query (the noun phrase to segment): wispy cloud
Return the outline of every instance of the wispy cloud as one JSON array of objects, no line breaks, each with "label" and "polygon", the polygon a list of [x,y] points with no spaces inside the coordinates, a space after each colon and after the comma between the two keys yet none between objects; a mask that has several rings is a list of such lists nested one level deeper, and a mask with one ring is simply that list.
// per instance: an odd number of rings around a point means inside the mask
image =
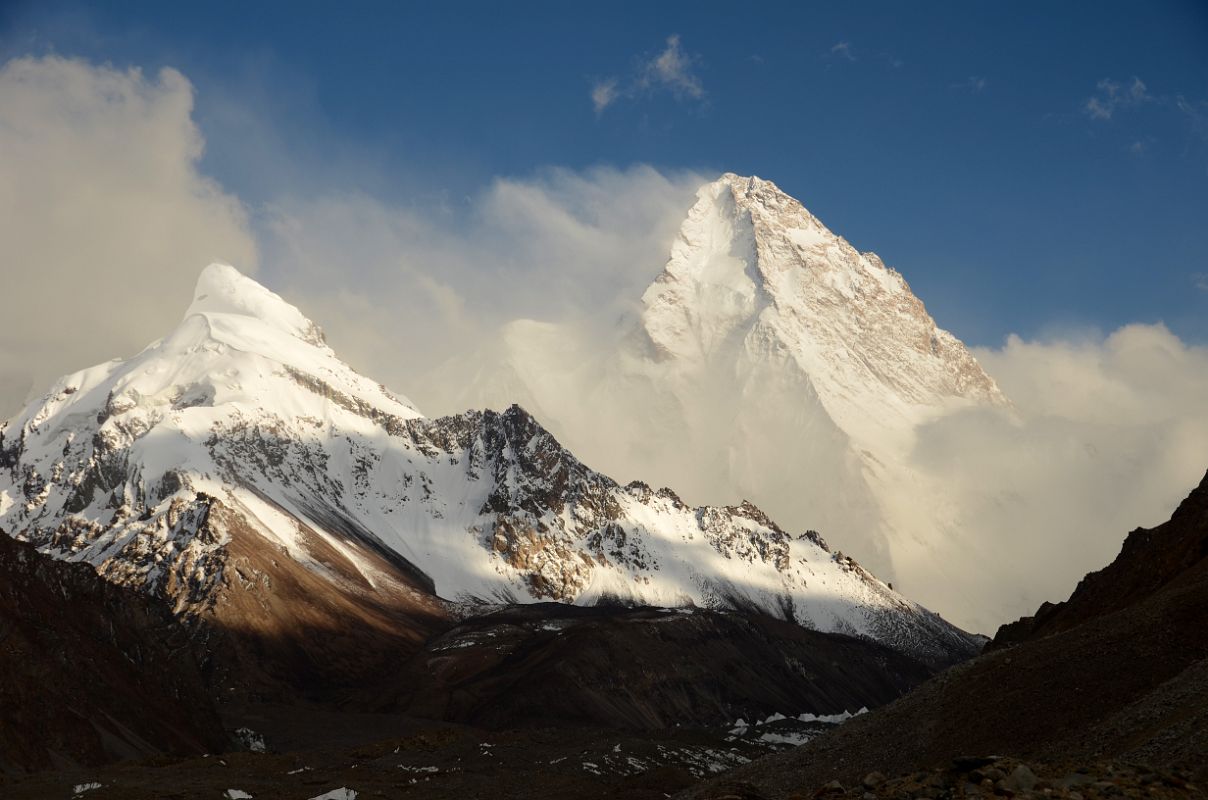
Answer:
[{"label": "wispy cloud", "polygon": [[1208,101],[1189,101],[1182,95],[1178,95],[1175,100],[1175,106],[1181,113],[1185,115],[1191,126],[1191,132],[1201,139],[1208,140]]},{"label": "wispy cloud", "polygon": [[857,59],[849,41],[841,40],[832,46],[826,55],[831,58],[842,59],[854,63]]},{"label": "wispy cloud", "polygon": [[594,109],[597,114],[600,114],[619,97],[618,80],[614,78],[610,78],[598,81],[594,84],[591,93],[591,97]]},{"label": "wispy cloud", "polygon": [[836,62],[854,63],[859,62],[887,67],[891,70],[900,70],[905,64],[904,60],[896,54],[886,51],[874,52],[854,46],[849,40],[840,40],[818,55],[821,60],[828,62],[827,71]]},{"label": "wispy cloud", "polygon": [[1107,78],[1099,81],[1094,94],[1083,102],[1082,108],[1085,114],[1094,120],[1110,120],[1118,110],[1136,107],[1154,100],[1143,81],[1134,76],[1130,81],[1123,83]]},{"label": "wispy cloud", "polygon": [[666,40],[666,48],[653,59],[644,65],[639,78],[639,84],[642,88],[651,89],[665,88],[676,94],[698,99],[704,96],[704,90],[700,80],[694,71],[699,61],[699,57],[687,53],[681,46],[681,40],[677,34],[673,34]]},{"label": "wispy cloud", "polygon": [[[1187,138],[1181,155],[1186,158],[1195,153],[1203,155],[1208,144],[1208,100],[1189,99],[1183,94],[1154,94],[1140,78],[1134,76],[1126,82],[1105,79],[1098,81],[1095,94],[1083,101],[1081,111],[1095,124],[1107,124],[1124,111],[1131,111],[1148,127],[1176,123],[1180,135]],[[1119,145],[1133,157],[1140,158],[1149,156],[1161,141],[1153,135],[1137,137],[1133,134]],[[1161,140],[1164,150],[1173,138],[1168,131]]]},{"label": "wispy cloud", "polygon": [[952,84],[952,88],[967,90],[974,94],[980,94],[985,90],[988,84],[987,79],[981,76],[970,76],[962,81]]},{"label": "wispy cloud", "polygon": [[701,60],[699,56],[684,50],[679,34],[673,34],[667,38],[664,49],[652,56],[638,60],[627,80],[614,76],[595,81],[590,94],[594,109],[598,115],[621,99],[630,99],[662,93],[667,93],[678,99],[703,100],[706,94],[702,81],[697,73]]},{"label": "wispy cloud", "polygon": [[1191,276],[1193,284],[1197,290],[1208,292],[1208,273],[1200,272],[1202,273],[1196,273]]}]

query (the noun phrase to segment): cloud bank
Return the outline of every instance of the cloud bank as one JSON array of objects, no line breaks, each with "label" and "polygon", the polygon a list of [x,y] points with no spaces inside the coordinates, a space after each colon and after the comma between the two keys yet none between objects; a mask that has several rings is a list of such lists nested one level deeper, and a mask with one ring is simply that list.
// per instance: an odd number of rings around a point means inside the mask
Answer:
[{"label": "cloud bank", "polygon": [[950,496],[957,523],[993,554],[1002,578],[987,587],[991,609],[1001,608],[997,622],[1033,612],[1040,602],[1066,599],[1083,573],[1104,566],[1117,554],[1127,531],[1163,522],[1208,469],[1208,347],[1187,345],[1160,324],[1133,324],[1108,335],[1029,341],[1011,335],[1002,348],[975,348],[975,355],[1015,405],[1014,413],[970,412],[946,417],[921,431],[912,461]]},{"label": "cloud bank", "polygon": [[258,256],[242,204],[197,170],[204,142],[192,120],[193,88],[180,73],[167,68],[154,76],[57,57],[13,59],[0,69],[0,242],[4,242],[3,319],[0,335],[0,408],[10,411],[32,391],[42,392],[58,375],[117,356],[132,354],[173,325],[188,299],[200,263],[227,258],[254,272]]},{"label": "cloud bank", "polygon": [[703,178],[692,172],[667,174],[642,166],[625,170],[601,168],[579,173],[554,168],[524,179],[497,179],[457,211],[393,206],[366,195],[282,198],[258,224],[267,274],[280,276],[282,292],[310,312],[328,332],[331,343],[353,365],[402,390],[428,413],[458,410],[442,406],[443,395],[415,382],[445,361],[490,343],[502,325],[518,317],[573,325],[603,342],[617,318],[629,312],[659,269],[682,216]]}]

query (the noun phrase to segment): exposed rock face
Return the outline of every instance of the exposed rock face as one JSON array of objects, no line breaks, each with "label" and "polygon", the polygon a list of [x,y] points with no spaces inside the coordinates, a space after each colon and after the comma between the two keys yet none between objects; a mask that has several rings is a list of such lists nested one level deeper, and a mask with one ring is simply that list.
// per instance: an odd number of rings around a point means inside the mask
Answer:
[{"label": "exposed rock face", "polygon": [[187,632],[168,610],[148,598],[101,580],[89,566],[63,563],[36,552],[33,547],[0,534],[0,728],[0,772],[98,764],[118,759],[169,753],[183,755],[222,751],[228,743],[192,652]]},{"label": "exposed rock face", "polygon": [[935,666],[970,656],[980,642],[902,597],[814,535],[791,536],[750,503],[721,508],[689,508],[672,492],[634,483],[624,487],[584,465],[520,407],[426,419],[407,401],[350,370],[324,343],[317,327],[293,307],[229,267],[213,265],[201,275],[193,305],[176,331],[126,362],[112,362],[62,378],[46,397],[0,428],[0,521],[17,537],[58,558],[89,563],[110,580],[167,598],[184,619],[204,617],[223,629],[300,637],[305,616],[291,611],[302,599],[321,611],[311,623],[319,630],[340,630],[339,614],[351,613],[366,630],[385,629],[406,617],[417,621],[400,634],[415,646],[445,613],[432,594],[451,601],[524,602],[534,600],[755,609],[811,628],[867,637]]},{"label": "exposed rock face", "polygon": [[[959,756],[995,754],[1048,763],[1091,762],[1104,759],[1161,767],[1186,765],[1198,784],[1208,779],[1208,588],[1208,561],[1202,549],[1208,533],[1203,482],[1168,522],[1150,531],[1134,531],[1112,565],[1086,578],[1067,603],[1042,609],[1035,618],[1003,627],[996,642],[1001,646],[935,677],[896,702],[858,718],[794,751],[739,769],[733,779],[749,781],[771,798],[836,779],[847,785],[874,770],[896,775],[947,764]],[[725,796],[724,787],[704,786],[689,797]]]}]

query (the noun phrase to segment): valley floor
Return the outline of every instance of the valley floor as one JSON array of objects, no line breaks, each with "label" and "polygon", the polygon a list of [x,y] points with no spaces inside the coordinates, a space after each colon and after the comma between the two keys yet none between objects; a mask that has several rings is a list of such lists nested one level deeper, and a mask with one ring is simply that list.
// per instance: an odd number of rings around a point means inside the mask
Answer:
[{"label": "valley floor", "polygon": [[183,759],[162,758],[103,767],[48,771],[0,782],[0,796],[16,800],[79,796],[88,800],[130,800],[215,798],[250,796],[258,800],[308,800],[342,788],[354,790],[358,798],[606,798],[665,798],[731,768],[825,732],[832,723],[782,718],[719,729],[683,729],[650,733],[581,728],[490,731],[390,714],[355,713],[295,705],[257,705],[224,708],[224,722],[231,728],[248,727],[266,742],[269,753],[239,752]]},{"label": "valley floor", "polygon": [[[264,740],[286,749],[282,752],[239,752],[184,759],[163,758],[98,768],[49,771],[6,782],[0,777],[0,794],[12,800],[39,800],[50,797],[132,800],[214,798],[253,798],[259,800],[345,800],[375,798],[469,799],[666,798],[708,786],[703,796],[718,800],[769,800],[758,786],[726,776],[733,767],[749,763],[738,779],[760,770],[760,758],[799,740],[823,734],[830,724],[782,720],[731,729],[638,733],[585,729],[553,729],[491,732],[388,714],[351,713],[311,707],[268,705],[226,709],[227,722],[258,724]],[[1156,768],[1120,761],[1040,763],[991,756],[957,758],[947,766],[890,777],[874,771],[847,786],[835,780],[821,786],[802,786],[789,800],[950,800],[954,798],[1062,798],[1066,800],[1114,800],[1125,797],[1180,800],[1206,797],[1189,768]],[[767,769],[776,769],[777,759],[768,759]]]}]

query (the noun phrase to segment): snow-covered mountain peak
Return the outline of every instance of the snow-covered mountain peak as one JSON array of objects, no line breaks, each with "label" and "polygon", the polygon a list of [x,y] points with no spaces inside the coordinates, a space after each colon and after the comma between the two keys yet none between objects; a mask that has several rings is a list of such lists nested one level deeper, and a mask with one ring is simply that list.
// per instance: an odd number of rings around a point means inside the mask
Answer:
[{"label": "snow-covered mountain peak", "polygon": [[838,239],[799,201],[779,188],[774,182],[755,176],[746,177],[726,172],[715,181],[702,187],[698,194],[698,201],[703,197],[724,198],[740,212],[749,216],[753,225],[772,225],[787,229],[791,228],[802,231],[815,231],[819,236]]},{"label": "snow-covered mountain peak", "polygon": [[219,263],[213,263],[202,270],[195,287],[192,303],[186,312],[185,318],[195,315],[210,317],[220,315],[251,318],[264,325],[296,337],[316,347],[325,347],[325,340],[320,327],[303,315],[297,308],[230,265]]},{"label": "snow-covered mountain peak", "polygon": [[841,430],[867,446],[888,440],[909,446],[908,432],[918,423],[955,404],[1006,403],[996,385],[955,337],[937,326],[900,274],[889,268],[873,253],[863,253],[828,229],[800,203],[769,181],[729,173],[701,187],[674,243],[665,268],[644,294],[641,321],[654,361],[680,375],[727,365],[728,374],[747,375],[754,363],[788,364],[808,382]]},{"label": "snow-covered mountain peak", "polygon": [[[92,429],[89,438],[109,449],[136,445],[152,431],[159,437],[205,437],[237,415],[325,418],[332,403],[371,429],[380,428],[384,420],[405,420],[421,416],[410,401],[363,377],[337,358],[323,340],[319,328],[292,305],[229,265],[212,264],[201,272],[190,307],[174,331],[129,359],[111,361],[62,377],[42,401],[33,403],[16,417],[0,425],[0,439],[11,445],[15,439],[44,446],[80,445],[84,428]],[[163,451],[151,455],[163,459]]]},{"label": "snow-covered mountain peak", "polygon": [[[747,279],[777,302],[802,294],[819,291],[832,292],[840,303],[863,304],[900,296],[923,309],[900,274],[887,266],[874,252],[861,253],[843,238],[833,233],[798,201],[769,180],[727,173],[698,189],[696,201],[684,220],[666,266],[646,295],[647,305],[657,305],[660,283],[692,282],[699,297],[726,290],[728,280],[745,271]],[[730,255],[730,269],[718,269],[717,254]]]}]

